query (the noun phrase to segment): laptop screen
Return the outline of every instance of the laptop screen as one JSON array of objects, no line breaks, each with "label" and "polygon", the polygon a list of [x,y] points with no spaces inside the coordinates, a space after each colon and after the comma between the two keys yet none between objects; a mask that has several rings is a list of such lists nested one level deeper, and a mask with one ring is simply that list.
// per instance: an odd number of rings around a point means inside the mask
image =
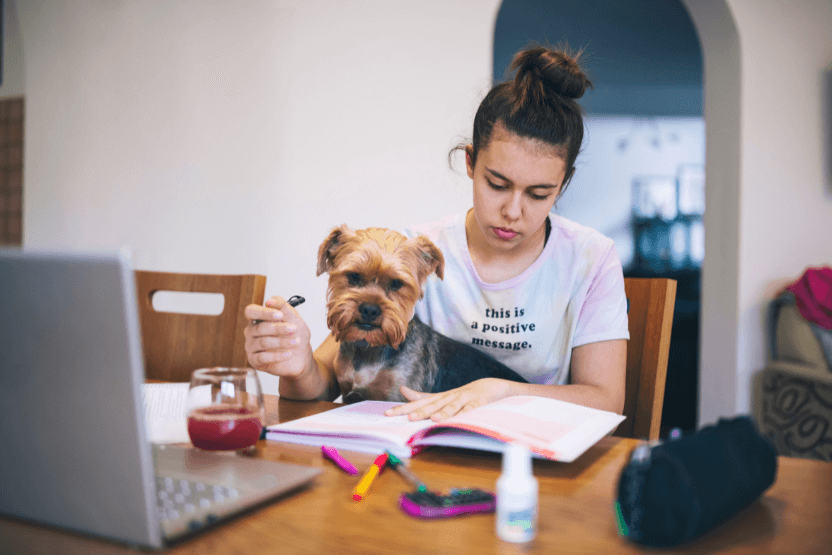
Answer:
[{"label": "laptop screen", "polygon": [[45,523],[144,545],[162,545],[156,517],[152,454],[144,429],[145,424],[139,388],[144,378],[132,264],[126,254],[87,254],[41,253],[2,249],[0,253],[0,433],[6,443],[0,454],[4,485],[0,501],[0,512]]}]

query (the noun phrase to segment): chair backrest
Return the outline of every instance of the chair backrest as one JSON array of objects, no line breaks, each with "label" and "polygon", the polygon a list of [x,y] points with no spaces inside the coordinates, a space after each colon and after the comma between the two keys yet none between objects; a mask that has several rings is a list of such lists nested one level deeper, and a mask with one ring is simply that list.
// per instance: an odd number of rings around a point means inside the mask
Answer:
[{"label": "chair backrest", "polygon": [[629,306],[628,313],[630,338],[627,346],[626,387],[624,414],[627,418],[616,430],[614,435],[635,438],[659,439],[672,325],[677,287],[676,280],[660,278],[625,278],[625,291]]},{"label": "chair backrest", "polygon": [[[247,324],[243,309],[249,304],[263,304],[266,278],[260,275],[229,275],[187,274],[145,271],[135,270],[146,378],[178,382],[189,382],[192,371],[199,368],[220,366],[231,367],[248,367],[243,330]],[[222,311],[219,315],[189,314],[157,311],[153,306],[153,295],[158,291],[221,293],[225,299]]]}]

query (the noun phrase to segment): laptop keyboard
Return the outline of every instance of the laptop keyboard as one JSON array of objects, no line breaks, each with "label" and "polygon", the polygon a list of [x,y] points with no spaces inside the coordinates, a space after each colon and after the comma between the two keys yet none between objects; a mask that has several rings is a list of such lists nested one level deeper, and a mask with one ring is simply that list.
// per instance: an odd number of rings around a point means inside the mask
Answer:
[{"label": "laptop keyboard", "polygon": [[232,488],[200,482],[163,476],[156,476],[157,498],[157,512],[160,522],[178,519],[203,510],[234,500],[239,496],[239,492]]}]

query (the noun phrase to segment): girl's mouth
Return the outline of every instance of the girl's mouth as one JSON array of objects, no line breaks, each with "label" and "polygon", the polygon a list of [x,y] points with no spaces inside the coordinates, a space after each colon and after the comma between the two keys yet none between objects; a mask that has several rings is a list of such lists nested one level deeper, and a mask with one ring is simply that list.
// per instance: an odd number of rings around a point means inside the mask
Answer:
[{"label": "girl's mouth", "polygon": [[515,231],[508,229],[495,227],[492,228],[494,232],[497,237],[503,240],[510,240],[516,237],[519,233]]}]

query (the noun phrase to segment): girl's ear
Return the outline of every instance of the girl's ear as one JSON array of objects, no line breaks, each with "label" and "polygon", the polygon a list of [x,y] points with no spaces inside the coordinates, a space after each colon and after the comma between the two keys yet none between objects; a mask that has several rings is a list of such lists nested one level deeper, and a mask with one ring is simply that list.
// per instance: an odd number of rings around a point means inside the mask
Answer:
[{"label": "girl's ear", "polygon": [[465,147],[465,151],[466,167],[468,176],[473,179],[474,172],[473,153],[473,145],[469,144]]}]

